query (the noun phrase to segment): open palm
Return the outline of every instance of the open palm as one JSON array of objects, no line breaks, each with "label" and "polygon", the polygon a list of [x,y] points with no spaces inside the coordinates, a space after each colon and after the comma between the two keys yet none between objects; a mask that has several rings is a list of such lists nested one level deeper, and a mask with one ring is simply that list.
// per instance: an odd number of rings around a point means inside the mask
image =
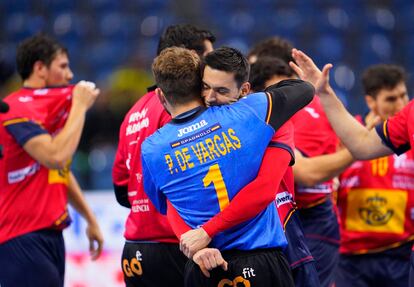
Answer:
[{"label": "open palm", "polygon": [[292,50],[292,55],[296,63],[292,62],[289,63],[292,68],[298,75],[301,79],[310,82],[315,88],[317,94],[323,93],[330,89],[329,80],[329,72],[332,67],[332,64],[326,64],[322,71],[316,66],[312,59],[308,56],[302,51],[295,49]]}]

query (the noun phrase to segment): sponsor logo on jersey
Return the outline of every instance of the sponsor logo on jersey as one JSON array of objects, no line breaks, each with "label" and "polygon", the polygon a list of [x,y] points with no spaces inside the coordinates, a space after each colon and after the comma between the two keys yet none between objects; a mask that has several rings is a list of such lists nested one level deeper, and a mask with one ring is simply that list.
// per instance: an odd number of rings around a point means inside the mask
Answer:
[{"label": "sponsor logo on jersey", "polygon": [[38,89],[34,90],[33,94],[36,95],[45,95],[47,94],[49,90],[47,89]]},{"label": "sponsor logo on jersey", "polygon": [[281,192],[276,195],[276,202],[277,208],[278,208],[283,205],[288,203],[292,203],[293,201],[293,195],[286,191],[283,192]]},{"label": "sponsor logo on jersey", "polygon": [[191,132],[193,132],[202,128],[208,125],[208,123],[204,120],[199,121],[201,122],[196,123],[178,130],[178,134],[177,135],[178,137],[182,137],[182,136]]},{"label": "sponsor logo on jersey", "polygon": [[[221,129],[221,125],[217,123],[207,128],[202,130],[197,133],[187,137],[183,138],[178,141],[173,142],[170,144],[172,148],[173,148],[192,142],[196,140],[204,137],[208,135],[217,130]],[[199,123],[204,122],[206,122],[204,120]]]},{"label": "sponsor logo on jersey", "polygon": [[8,183],[11,184],[12,184],[23,181],[25,178],[34,174],[40,169],[40,165],[39,163],[35,163],[35,164],[28,166],[18,170],[12,171],[8,173]]},{"label": "sponsor logo on jersey", "polygon": [[126,129],[126,135],[128,136],[134,134],[138,132],[143,128],[147,128],[149,125],[149,119],[147,116],[148,109],[146,108],[145,108],[141,111],[140,111],[133,113],[129,116],[128,123],[129,124]]},{"label": "sponsor logo on jersey", "polygon": [[28,102],[33,101],[33,98],[30,96],[22,96],[17,99],[21,102],[25,103]]},{"label": "sponsor logo on jersey", "polygon": [[346,229],[351,231],[366,232],[384,232],[398,234],[404,233],[405,212],[408,199],[407,191],[403,190],[391,189],[355,188],[350,190],[347,197],[346,220]]}]

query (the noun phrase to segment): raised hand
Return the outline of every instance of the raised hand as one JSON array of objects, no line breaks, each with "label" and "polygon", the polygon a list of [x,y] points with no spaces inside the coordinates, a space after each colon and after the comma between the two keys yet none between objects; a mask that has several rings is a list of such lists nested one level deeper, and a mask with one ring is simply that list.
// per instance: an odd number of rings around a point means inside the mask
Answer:
[{"label": "raised hand", "polygon": [[292,49],[292,57],[295,59],[296,63],[292,62],[289,63],[290,67],[296,72],[301,79],[310,82],[315,88],[316,94],[321,94],[328,93],[331,89],[329,82],[329,72],[332,67],[332,64],[326,64],[322,71],[318,68],[311,58],[304,53],[304,52],[297,49]]}]

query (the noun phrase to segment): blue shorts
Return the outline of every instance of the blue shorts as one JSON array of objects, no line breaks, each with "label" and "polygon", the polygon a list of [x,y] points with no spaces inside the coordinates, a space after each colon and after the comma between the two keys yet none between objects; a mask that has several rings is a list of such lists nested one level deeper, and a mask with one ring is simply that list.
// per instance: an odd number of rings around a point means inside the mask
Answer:
[{"label": "blue shorts", "polygon": [[299,209],[299,215],[303,228],[307,244],[315,260],[321,286],[328,287],[332,285],[339,256],[339,247],[340,239],[339,226],[337,216],[333,208],[332,200],[327,200],[324,202],[314,207],[303,209]]},{"label": "blue shorts", "polygon": [[315,261],[306,243],[301,223],[297,212],[293,212],[285,227],[285,233],[288,243],[288,245],[284,251],[286,257],[292,271],[294,282],[296,287],[306,286],[311,287],[319,287],[320,285],[317,271],[316,270]]},{"label": "blue shorts", "polygon": [[0,287],[30,286],[52,287],[63,286],[64,282],[65,260],[65,249],[63,237],[61,231],[47,230],[40,230],[16,237],[0,245]]},{"label": "blue shorts", "polygon": [[358,255],[340,255],[336,276],[336,287],[345,287],[349,286],[358,287],[368,287],[372,286],[385,287],[389,286],[398,287],[404,287],[408,286],[410,269],[410,261],[409,257],[412,244],[410,243],[397,248],[378,253]]},{"label": "blue shorts", "polygon": [[414,253],[412,250],[411,254],[410,263],[409,280],[409,287],[414,287]]}]

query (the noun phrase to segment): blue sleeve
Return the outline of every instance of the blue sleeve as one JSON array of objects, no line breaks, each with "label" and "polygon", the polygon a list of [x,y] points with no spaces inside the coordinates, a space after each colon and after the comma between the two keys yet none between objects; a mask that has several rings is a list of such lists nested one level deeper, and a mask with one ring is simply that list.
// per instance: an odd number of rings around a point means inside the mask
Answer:
[{"label": "blue sleeve", "polygon": [[142,152],[142,158],[143,180],[144,190],[147,195],[153,204],[156,208],[161,214],[166,215],[167,209],[167,201],[165,196],[159,189],[156,185],[150,169],[148,166],[147,162],[145,160],[144,152]]},{"label": "blue sleeve", "polygon": [[22,122],[14,123],[9,125],[5,124],[6,129],[12,136],[17,142],[22,148],[24,144],[32,138],[39,135],[43,134],[47,134],[48,132],[39,125],[31,121],[24,121]]},{"label": "blue sleeve", "polygon": [[261,120],[266,121],[269,111],[269,102],[268,97],[265,93],[261,92],[257,93],[255,93],[251,94],[246,97],[242,98],[239,102],[240,102],[247,105],[256,112],[257,115]]}]

